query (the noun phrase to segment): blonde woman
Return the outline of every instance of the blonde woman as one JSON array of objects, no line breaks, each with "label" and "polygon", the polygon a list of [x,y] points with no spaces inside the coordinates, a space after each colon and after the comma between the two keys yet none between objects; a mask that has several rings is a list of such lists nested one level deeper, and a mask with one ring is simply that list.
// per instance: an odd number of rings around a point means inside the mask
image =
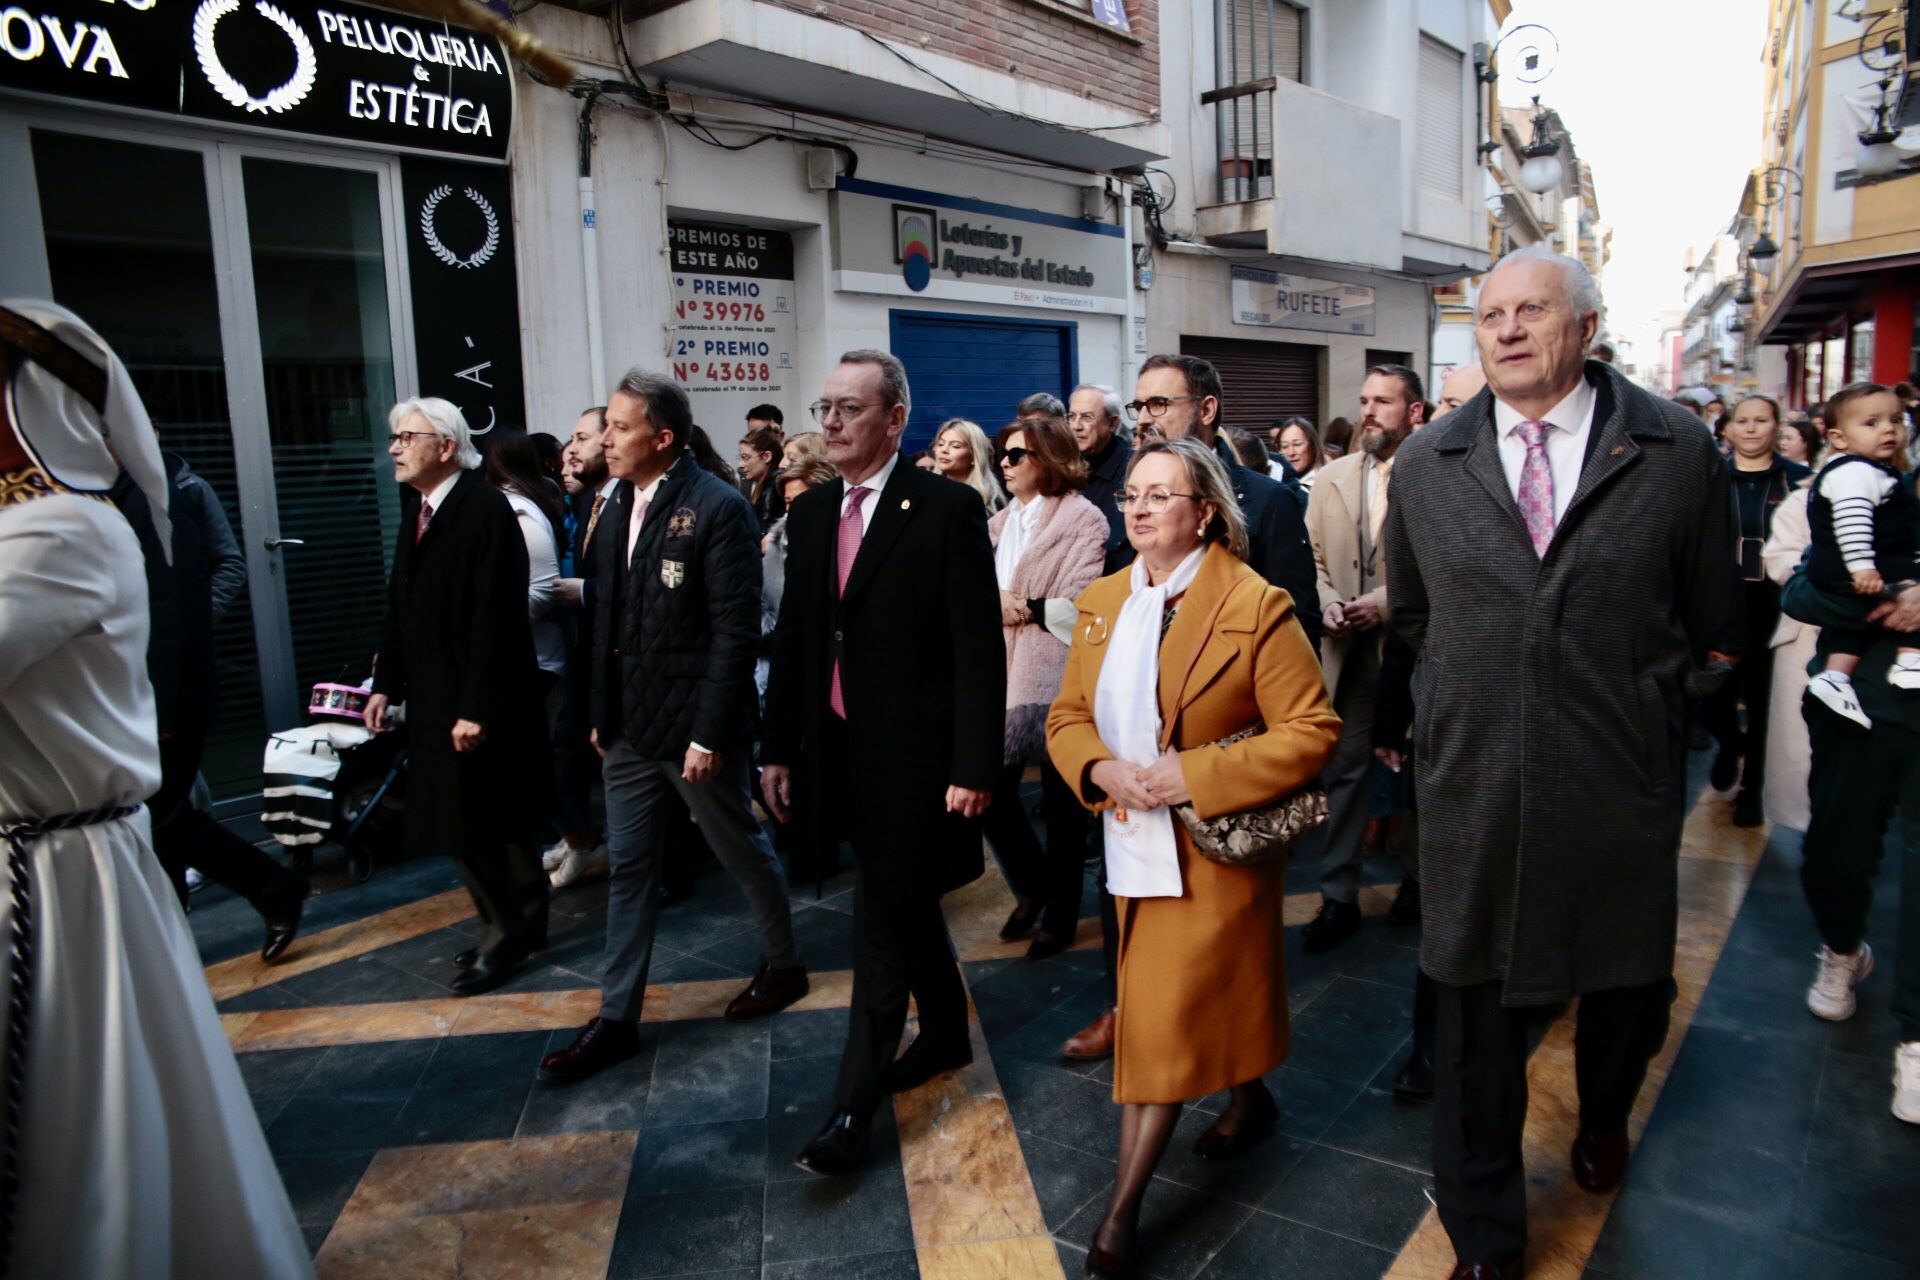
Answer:
[{"label": "blonde woman", "polygon": [[982,429],[975,422],[954,417],[943,423],[934,440],[932,452],[937,472],[947,478],[968,485],[979,493],[989,515],[997,514],[1007,503],[1007,497],[999,481],[993,474],[993,451]]},{"label": "blonde woman", "polygon": [[827,461],[825,435],[817,430],[795,434],[787,439],[782,449],[780,467],[782,473],[791,470],[809,459]]}]

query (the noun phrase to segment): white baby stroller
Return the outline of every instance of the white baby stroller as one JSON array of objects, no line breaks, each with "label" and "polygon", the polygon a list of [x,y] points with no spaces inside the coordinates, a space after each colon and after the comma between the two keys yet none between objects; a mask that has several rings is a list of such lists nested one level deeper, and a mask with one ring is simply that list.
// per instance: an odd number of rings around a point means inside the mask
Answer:
[{"label": "white baby stroller", "polygon": [[311,870],[314,848],[330,840],[344,847],[355,882],[369,879],[377,851],[397,838],[403,800],[401,783],[407,762],[403,729],[374,734],[360,722],[370,687],[324,683],[314,686],[307,713],[313,722],[269,736],[263,760],[263,825],[277,841],[288,848],[292,862],[303,872]]}]

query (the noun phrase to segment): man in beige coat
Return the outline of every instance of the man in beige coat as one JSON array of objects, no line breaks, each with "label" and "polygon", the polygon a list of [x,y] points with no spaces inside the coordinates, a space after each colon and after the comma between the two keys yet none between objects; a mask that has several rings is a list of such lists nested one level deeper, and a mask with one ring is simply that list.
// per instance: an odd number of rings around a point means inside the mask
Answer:
[{"label": "man in beige coat", "polygon": [[[1353,935],[1361,927],[1357,895],[1361,885],[1373,749],[1373,700],[1381,669],[1383,625],[1388,615],[1386,567],[1382,544],[1393,458],[1403,440],[1422,424],[1424,391],[1419,375],[1402,365],[1377,365],[1369,369],[1360,394],[1360,449],[1323,466],[1305,516],[1316,565],[1318,594],[1325,627],[1321,655],[1326,682],[1343,725],[1339,746],[1323,777],[1331,804],[1322,869],[1323,906],[1305,931],[1305,947],[1308,952],[1328,951]],[[1409,874],[1395,903],[1394,916],[1409,921],[1417,917],[1417,886]]]}]

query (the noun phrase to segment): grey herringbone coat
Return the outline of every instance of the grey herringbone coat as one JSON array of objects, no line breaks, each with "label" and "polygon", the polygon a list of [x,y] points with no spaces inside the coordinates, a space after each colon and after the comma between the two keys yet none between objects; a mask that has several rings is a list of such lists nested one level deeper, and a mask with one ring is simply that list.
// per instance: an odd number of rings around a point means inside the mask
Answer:
[{"label": "grey herringbone coat", "polygon": [[1731,540],[1725,472],[1712,438],[1694,416],[1635,387],[1603,363],[1589,362],[1586,375],[1597,391],[1593,428],[1575,496],[1543,559],[1533,551],[1499,458],[1489,390],[1405,443],[1396,457],[1386,538],[1393,622],[1420,654],[1413,680],[1425,972],[1450,985],[1503,980],[1506,1005],[1548,1004],[1579,993],[1662,981],[1673,972],[1684,761],[1684,683],[1721,620],[1730,573]]}]

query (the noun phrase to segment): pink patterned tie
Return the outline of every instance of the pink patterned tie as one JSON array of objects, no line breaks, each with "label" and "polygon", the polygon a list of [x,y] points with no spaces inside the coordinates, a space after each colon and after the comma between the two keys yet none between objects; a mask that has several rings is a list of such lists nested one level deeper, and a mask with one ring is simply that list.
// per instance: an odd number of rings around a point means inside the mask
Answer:
[{"label": "pink patterned tie", "polygon": [[[862,486],[850,490],[847,508],[839,523],[836,542],[837,578],[836,596],[843,595],[864,534],[861,506],[873,491]],[[845,721],[846,711],[843,696],[839,660],[836,656],[831,674],[830,707],[836,716]]]},{"label": "pink patterned tie", "polygon": [[423,500],[417,516],[416,529],[416,545],[423,538],[434,513],[434,509],[430,503]]},{"label": "pink patterned tie", "polygon": [[1545,447],[1546,434],[1553,429],[1552,424],[1539,421],[1525,421],[1516,427],[1526,447],[1516,502],[1537,555],[1543,558],[1553,538],[1556,524],[1553,475]]}]

